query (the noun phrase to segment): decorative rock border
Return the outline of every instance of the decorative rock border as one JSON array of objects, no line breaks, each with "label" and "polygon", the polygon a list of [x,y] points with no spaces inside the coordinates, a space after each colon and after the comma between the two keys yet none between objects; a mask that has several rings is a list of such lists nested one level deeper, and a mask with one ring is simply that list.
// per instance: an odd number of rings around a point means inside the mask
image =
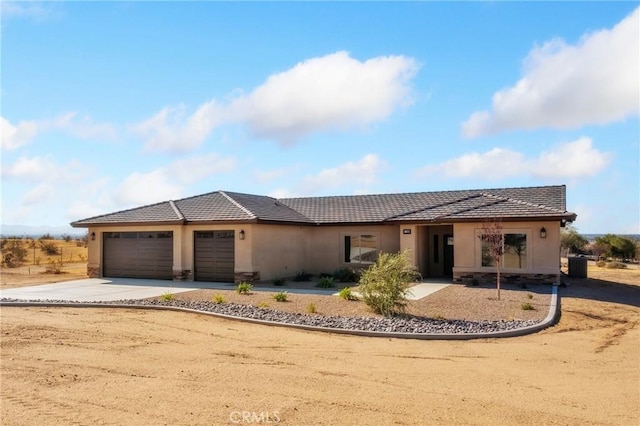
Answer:
[{"label": "decorative rock border", "polygon": [[10,299],[0,299],[0,306],[41,307],[87,307],[166,310],[195,313],[265,325],[288,327],[305,330],[373,337],[400,338],[430,340],[468,340],[472,339],[514,337],[537,332],[556,323],[560,316],[560,301],[557,290],[557,286],[553,286],[549,312],[545,319],[539,322],[533,321],[487,321],[441,320],[406,317],[376,318],[372,317],[343,317],[289,313],[247,305],[228,303],[224,304],[202,301],[162,301],[153,299],[135,300],[127,300],[112,302],[80,302],[56,300],[38,301],[30,301]]}]

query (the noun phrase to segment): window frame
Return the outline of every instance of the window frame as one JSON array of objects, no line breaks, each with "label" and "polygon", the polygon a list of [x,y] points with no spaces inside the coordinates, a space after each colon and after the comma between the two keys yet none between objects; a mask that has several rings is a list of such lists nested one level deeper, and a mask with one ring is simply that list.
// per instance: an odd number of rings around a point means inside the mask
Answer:
[{"label": "window frame", "polygon": [[[502,230],[502,244],[504,253],[501,257],[501,263],[500,267],[501,271],[517,271],[519,272],[529,270],[531,269],[532,261],[532,249],[531,242],[533,241],[531,229],[527,228],[509,228]],[[526,259],[521,268],[519,267],[505,266],[505,235],[517,235],[519,234],[524,235],[526,247],[525,254]],[[479,227],[476,231],[476,248],[475,252],[476,256],[476,266],[484,270],[495,270],[495,265],[486,266],[482,264],[483,258],[483,246],[484,242],[481,237],[483,234],[483,230]]]},{"label": "window frame", "polygon": [[[344,232],[340,233],[340,256],[342,265],[349,265],[357,267],[368,266],[374,264],[380,252],[380,236],[379,232],[363,231],[353,231],[351,232]],[[360,238],[365,237],[371,237],[375,238],[375,259],[371,261],[359,259],[361,260],[354,259],[358,257],[362,258],[363,254],[367,254],[362,252],[362,245],[358,246],[360,250],[356,257],[352,257],[353,252],[349,251],[349,260],[347,260],[347,246],[346,241],[348,237],[352,242],[354,237]],[[348,246],[353,248],[353,245]]]}]

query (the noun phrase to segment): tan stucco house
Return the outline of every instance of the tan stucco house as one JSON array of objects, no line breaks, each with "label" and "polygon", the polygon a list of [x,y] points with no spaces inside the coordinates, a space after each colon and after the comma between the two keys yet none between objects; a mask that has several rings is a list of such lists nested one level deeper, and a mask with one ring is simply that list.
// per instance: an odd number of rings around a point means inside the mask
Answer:
[{"label": "tan stucco house", "polygon": [[276,199],[265,196],[219,191],[174,201],[168,201],[72,222],[73,227],[88,228],[89,238],[88,274],[92,277],[123,277],[226,282],[291,277],[302,271],[310,273],[331,273],[339,269],[368,267],[379,253],[407,250],[423,277],[449,277],[454,282],[464,282],[474,278],[483,281],[496,272],[486,254],[481,237],[484,222],[499,218],[503,227],[505,253],[501,270],[506,280],[522,280],[554,283],[560,279],[560,228],[577,216],[566,210],[566,186],[531,187],[409,193]]}]

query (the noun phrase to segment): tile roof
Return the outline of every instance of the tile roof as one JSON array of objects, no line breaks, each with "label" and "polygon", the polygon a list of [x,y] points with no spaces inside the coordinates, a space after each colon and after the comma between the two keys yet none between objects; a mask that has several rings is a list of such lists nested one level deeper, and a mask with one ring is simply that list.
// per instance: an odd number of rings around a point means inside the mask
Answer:
[{"label": "tile roof", "polygon": [[468,221],[496,217],[505,218],[553,218],[575,220],[575,214],[566,211],[566,188],[562,186],[546,186],[542,187],[511,188],[367,195],[275,199],[265,196],[219,191],[174,201],[170,201],[104,215],[73,222],[72,226],[83,227],[93,225],[148,223],[189,223],[200,222],[257,221],[320,224],[420,221]]}]

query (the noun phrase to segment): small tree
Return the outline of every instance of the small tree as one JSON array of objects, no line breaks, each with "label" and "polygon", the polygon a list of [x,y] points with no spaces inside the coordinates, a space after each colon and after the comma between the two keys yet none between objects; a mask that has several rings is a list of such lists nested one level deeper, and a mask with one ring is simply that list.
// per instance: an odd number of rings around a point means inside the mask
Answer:
[{"label": "small tree", "polygon": [[500,290],[501,286],[500,275],[500,269],[502,257],[504,254],[503,233],[502,231],[503,227],[500,220],[496,218],[492,221],[484,221],[482,228],[482,234],[478,237],[482,240],[483,265],[488,265],[492,263],[496,268],[497,299],[500,300]]},{"label": "small tree", "polygon": [[561,247],[567,250],[567,255],[571,253],[580,253],[585,251],[587,246],[590,243],[587,239],[577,232],[577,229],[571,225],[567,225],[561,232]]},{"label": "small tree", "polygon": [[359,290],[365,303],[375,312],[387,316],[404,312],[408,293],[412,282],[419,279],[420,275],[413,265],[406,251],[399,253],[380,253],[376,262],[367,269],[363,271],[359,283]]}]

